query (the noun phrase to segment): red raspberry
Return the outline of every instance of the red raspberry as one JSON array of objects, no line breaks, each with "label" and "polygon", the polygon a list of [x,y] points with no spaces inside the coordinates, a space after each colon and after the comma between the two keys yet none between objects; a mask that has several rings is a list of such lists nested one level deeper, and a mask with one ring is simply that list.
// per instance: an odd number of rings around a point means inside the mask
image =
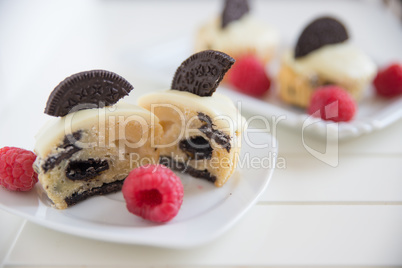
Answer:
[{"label": "red raspberry", "polygon": [[252,96],[256,97],[260,97],[264,95],[270,88],[271,82],[267,74],[263,63],[254,56],[248,55],[249,56],[244,56],[238,59],[230,70],[228,74],[228,80],[230,84],[240,92]]},{"label": "red raspberry", "polygon": [[[314,92],[312,96],[310,105],[308,109],[308,113],[316,116],[320,117],[325,120],[330,120],[335,122],[346,121],[350,121],[353,117],[356,111],[356,104],[354,100],[350,94],[341,87],[330,85],[332,86],[325,86],[317,88]],[[315,113],[319,111],[319,115]]]},{"label": "red raspberry", "polygon": [[132,170],[126,179],[121,190],[126,201],[127,209],[132,213],[145,219],[156,222],[167,222],[177,215],[183,200],[183,186],[179,177],[177,177],[168,167],[161,165],[146,165]]},{"label": "red raspberry", "polygon": [[376,77],[373,82],[374,85],[378,94],[385,97],[393,97],[402,94],[402,66],[395,63],[382,70],[379,71]]},{"label": "red raspberry", "polygon": [[37,156],[32,152],[27,150],[14,147],[5,147],[0,149],[0,184],[4,187],[9,190],[16,191],[28,191],[32,189],[38,180],[38,176],[34,171],[32,166]]}]

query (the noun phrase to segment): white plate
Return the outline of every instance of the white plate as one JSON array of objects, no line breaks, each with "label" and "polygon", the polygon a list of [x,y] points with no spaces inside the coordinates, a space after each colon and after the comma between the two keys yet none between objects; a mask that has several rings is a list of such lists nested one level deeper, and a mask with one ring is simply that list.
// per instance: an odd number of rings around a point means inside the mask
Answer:
[{"label": "white plate", "polygon": [[[302,27],[314,18],[323,14],[330,14],[345,22],[351,36],[351,41],[367,53],[381,66],[397,61],[402,62],[402,35],[400,22],[395,18],[382,6],[380,1],[309,1],[295,1],[290,5],[283,5],[278,1],[273,1],[265,5],[270,9],[271,16],[265,17],[263,10],[254,10],[255,15],[278,29],[282,38],[281,50],[291,47],[295,42]],[[353,121],[345,123],[326,122],[309,117],[304,110],[293,107],[282,102],[277,97],[275,83],[269,95],[263,99],[252,98],[221,86],[221,90],[231,97],[235,101],[241,101],[242,108],[256,115],[261,115],[270,120],[272,116],[286,118],[280,123],[296,130],[339,139],[353,138],[384,128],[402,117],[402,97],[389,100],[379,98],[374,95],[373,88],[369,89],[363,99],[359,102],[358,111]],[[162,40],[154,45],[140,51],[133,51],[129,50],[122,52],[121,62],[137,72],[142,71],[145,76],[152,76],[153,80],[158,79],[165,87],[169,87],[175,70],[179,64],[193,53],[194,33],[183,37],[175,37],[170,40]],[[278,56],[268,67],[273,78],[277,72],[279,63]],[[294,18],[291,24],[286,19],[290,17]],[[254,5],[264,7],[263,3],[256,3]],[[286,12],[287,16],[283,16]]]},{"label": "white plate", "polygon": [[223,233],[237,221],[257,200],[267,187],[275,166],[277,154],[277,143],[273,137],[265,133],[252,133],[246,132],[246,138],[243,143],[239,166],[227,183],[223,187],[217,188],[212,183],[180,174],[184,187],[184,198],[182,206],[177,216],[166,224],[156,224],[142,219],[128,212],[121,192],[104,196],[93,197],[65,210],[58,210],[50,207],[49,202],[41,193],[39,184],[29,193],[7,191],[0,187],[0,208],[23,217],[32,222],[66,233],[101,240],[123,243],[181,248],[198,245],[210,241]]},{"label": "white plate", "polygon": [[380,98],[375,95],[372,90],[368,91],[359,103],[357,112],[353,120],[349,122],[345,122],[335,123],[331,121],[324,121],[306,114],[305,110],[289,105],[281,101],[276,94],[268,94],[264,99],[260,100],[235,91],[223,85],[220,90],[236,102],[241,101],[242,107],[253,114],[265,116],[267,119],[272,121],[272,116],[280,123],[302,132],[332,139],[337,139],[342,140],[357,137],[378,130],[382,129],[396,121],[402,117],[402,98],[386,99]]}]

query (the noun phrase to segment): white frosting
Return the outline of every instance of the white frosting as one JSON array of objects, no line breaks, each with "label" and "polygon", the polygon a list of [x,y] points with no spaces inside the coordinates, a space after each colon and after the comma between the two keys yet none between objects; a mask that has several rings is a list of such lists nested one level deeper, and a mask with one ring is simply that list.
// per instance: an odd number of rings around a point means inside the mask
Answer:
[{"label": "white frosting", "polygon": [[360,50],[347,42],[331,45],[327,45],[317,50],[312,52],[306,56],[301,58],[295,59],[292,51],[287,52],[284,57],[284,61],[290,66],[292,66],[293,70],[301,74],[315,73],[331,81],[350,80],[364,81],[369,80],[376,74],[377,68],[373,61],[365,54]]},{"label": "white frosting", "polygon": [[[111,117],[115,117],[116,123],[122,115],[124,120],[134,115],[133,120],[142,120],[148,124],[160,122],[151,112],[139,106],[130,104],[121,101],[115,105],[97,109],[93,109],[81,110],[67,115],[63,117],[52,118],[44,125],[36,136],[35,153],[41,157],[45,157],[53,148],[61,143],[65,135],[70,134],[79,130],[88,130],[94,127],[101,128],[102,124],[109,121]],[[195,110],[199,112],[203,112],[211,117],[215,125],[219,128],[237,130],[241,131],[243,126],[244,120],[231,100],[227,97],[218,93],[214,93],[212,97],[201,97],[192,93],[175,90],[168,90],[161,92],[155,93],[144,96],[139,99],[139,104],[144,107],[147,104],[170,104],[182,109]]]},{"label": "white frosting", "polygon": [[254,48],[257,55],[262,58],[271,50],[275,49],[279,42],[279,37],[278,32],[271,27],[259,21],[249,14],[247,14],[238,20],[230,23],[224,28],[221,27],[221,19],[219,18],[210,21],[210,22],[200,29],[199,36],[200,42],[208,44],[209,48],[225,52],[230,51],[236,51],[239,53],[243,52],[243,53],[251,48]]},{"label": "white frosting", "polygon": [[35,137],[36,138],[35,151],[38,156],[44,157],[51,151],[53,147],[62,142],[65,135],[70,134],[78,130],[85,129],[90,129],[94,126],[100,126],[112,117],[115,117],[116,122],[118,122],[120,116],[124,116],[123,120],[131,116],[135,116],[131,119],[143,121],[149,123],[151,116],[150,112],[136,105],[129,104],[121,101],[115,105],[97,109],[87,109],[71,113],[63,117],[56,117],[52,118],[42,127],[40,131]]},{"label": "white frosting", "polygon": [[243,127],[244,119],[239,112],[231,100],[227,97],[221,94],[215,92],[212,96],[206,96],[202,97],[185,91],[171,90],[167,90],[161,92],[153,93],[143,96],[138,100],[138,104],[143,107],[147,107],[151,104],[170,104],[182,110],[188,110],[202,112],[210,116],[214,123],[218,128],[225,129],[229,128],[235,131],[239,130],[240,132]]}]

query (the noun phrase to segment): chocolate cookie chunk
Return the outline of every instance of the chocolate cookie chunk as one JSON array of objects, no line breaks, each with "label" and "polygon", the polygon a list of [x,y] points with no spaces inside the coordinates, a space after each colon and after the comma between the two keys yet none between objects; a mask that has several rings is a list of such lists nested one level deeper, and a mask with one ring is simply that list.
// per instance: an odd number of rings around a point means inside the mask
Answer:
[{"label": "chocolate cookie chunk", "polygon": [[59,152],[55,154],[48,157],[44,164],[43,163],[42,167],[45,173],[52,169],[57,165],[61,163],[64,159],[68,159],[69,158],[77,152],[83,149],[76,145],[76,141],[80,140],[82,135],[81,131],[78,131],[73,133],[65,136],[62,144],[57,147]]},{"label": "chocolate cookie chunk", "polygon": [[159,163],[166,166],[171,169],[186,173],[192,176],[197,178],[201,178],[214,183],[217,180],[216,176],[212,175],[207,169],[199,170],[183,162],[178,161],[175,159],[169,156],[160,156]]},{"label": "chocolate cookie chunk", "polygon": [[90,158],[86,160],[70,161],[66,169],[66,177],[72,180],[88,180],[93,178],[97,176],[102,172],[109,169],[109,164],[107,160],[94,159]]},{"label": "chocolate cookie chunk", "polygon": [[323,17],[317,19],[312,22],[304,29],[299,38],[295,50],[295,58],[299,58],[305,56],[313,51],[318,49],[325,45],[330,44],[334,44],[343,42],[349,38],[347,31],[344,25],[340,22],[333,18],[327,17]]},{"label": "chocolate cookie chunk", "polygon": [[230,137],[221,131],[214,129],[214,125],[212,123],[212,119],[207,115],[202,113],[198,113],[198,118],[201,122],[205,123],[198,129],[208,137],[208,138],[213,140],[227,150],[228,154],[231,150]]},{"label": "chocolate cookie chunk", "polygon": [[120,180],[122,181],[116,181],[109,183],[104,184],[100,187],[91,189],[83,192],[81,193],[75,193],[71,196],[64,199],[68,207],[72,206],[90,197],[98,195],[104,195],[117,192],[121,190],[124,180]]},{"label": "chocolate cookie chunk", "polygon": [[222,22],[221,27],[224,28],[230,23],[233,21],[239,20],[242,16],[248,13],[250,9],[249,6],[248,0],[225,0],[225,3],[222,15]]},{"label": "chocolate cookie chunk", "polygon": [[191,159],[199,160],[202,159],[211,159],[213,150],[208,140],[205,139],[201,136],[197,136],[182,140],[179,143],[179,148]]},{"label": "chocolate cookie chunk", "polygon": [[201,96],[212,96],[221,81],[226,73],[236,61],[228,55],[222,52],[211,50],[207,50],[194,54],[182,63],[176,71],[172,82],[171,89],[182,91],[186,91]]},{"label": "chocolate cookie chunk", "polygon": [[94,70],[77,73],[71,76],[62,81],[53,91],[49,96],[45,110],[45,113],[52,116],[64,116],[71,112],[85,109],[98,108],[114,104],[120,99],[128,94],[133,88],[133,86],[123,78],[115,73],[103,70]]}]

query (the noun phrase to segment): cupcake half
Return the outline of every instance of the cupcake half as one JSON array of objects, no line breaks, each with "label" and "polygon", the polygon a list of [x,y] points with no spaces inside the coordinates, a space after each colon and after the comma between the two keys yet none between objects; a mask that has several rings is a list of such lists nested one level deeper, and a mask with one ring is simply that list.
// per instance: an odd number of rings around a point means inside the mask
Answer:
[{"label": "cupcake half", "polygon": [[357,100],[359,100],[377,72],[377,68],[373,61],[361,50],[349,42],[349,36],[346,29],[343,24],[334,18],[326,17],[322,17],[315,20],[308,25],[301,34],[294,50],[286,52],[283,56],[280,70],[278,76],[279,95],[286,102],[290,104],[302,107],[306,107],[309,105],[311,96],[315,88],[326,85],[336,85],[340,86],[350,93]]}]

